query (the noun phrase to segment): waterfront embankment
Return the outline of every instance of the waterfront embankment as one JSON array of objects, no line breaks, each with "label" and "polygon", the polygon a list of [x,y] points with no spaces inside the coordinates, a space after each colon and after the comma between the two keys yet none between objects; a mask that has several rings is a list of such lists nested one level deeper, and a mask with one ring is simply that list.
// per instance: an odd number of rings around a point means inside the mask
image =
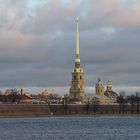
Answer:
[{"label": "waterfront embankment", "polygon": [[48,116],[50,114],[49,107],[46,105],[38,105],[24,104],[26,105],[20,104],[4,104],[0,105],[0,117],[13,117],[11,116],[16,117],[31,117],[44,116]]},{"label": "waterfront embankment", "polygon": [[134,106],[128,105],[123,106],[115,105],[55,105],[37,104],[1,104],[0,107],[0,117],[32,117],[51,116],[66,116],[64,115],[71,116],[78,116],[93,115],[97,116],[104,115],[116,115],[114,116],[123,115],[140,115],[139,106],[133,105]]}]

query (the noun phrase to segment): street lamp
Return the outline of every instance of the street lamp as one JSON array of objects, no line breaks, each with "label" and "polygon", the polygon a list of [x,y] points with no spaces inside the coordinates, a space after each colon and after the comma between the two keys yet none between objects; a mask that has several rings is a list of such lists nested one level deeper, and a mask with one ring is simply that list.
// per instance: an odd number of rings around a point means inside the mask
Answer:
[{"label": "street lamp", "polygon": [[67,97],[66,96],[62,96],[63,104],[65,116],[67,113]]}]

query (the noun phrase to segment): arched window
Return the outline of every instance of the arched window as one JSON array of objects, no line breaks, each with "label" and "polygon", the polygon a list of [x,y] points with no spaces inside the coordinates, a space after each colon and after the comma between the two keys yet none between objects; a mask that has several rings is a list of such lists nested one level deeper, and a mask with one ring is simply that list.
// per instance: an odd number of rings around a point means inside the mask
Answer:
[{"label": "arched window", "polygon": [[73,79],[74,77],[74,80],[76,80],[76,76],[74,75]]}]

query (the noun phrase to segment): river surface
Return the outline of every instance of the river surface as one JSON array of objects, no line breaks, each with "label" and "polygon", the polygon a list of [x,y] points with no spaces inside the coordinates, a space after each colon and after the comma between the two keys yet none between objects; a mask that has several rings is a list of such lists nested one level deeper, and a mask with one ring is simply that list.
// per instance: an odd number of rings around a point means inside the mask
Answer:
[{"label": "river surface", "polygon": [[0,118],[0,140],[140,140],[140,117],[45,117],[43,118]]}]

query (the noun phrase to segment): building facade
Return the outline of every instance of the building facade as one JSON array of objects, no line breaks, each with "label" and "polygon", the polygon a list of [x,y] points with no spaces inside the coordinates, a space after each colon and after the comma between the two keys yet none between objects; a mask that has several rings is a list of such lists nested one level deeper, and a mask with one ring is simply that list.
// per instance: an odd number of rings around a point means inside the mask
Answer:
[{"label": "building facade", "polygon": [[82,100],[84,96],[84,72],[80,65],[80,53],[79,42],[79,38],[78,23],[78,17],[77,19],[77,25],[76,29],[77,27],[76,31],[77,29],[76,34],[76,52],[75,50],[76,55],[75,62],[75,66],[73,70],[72,71],[72,77],[71,86],[69,91],[69,95],[71,99],[75,98],[74,99]]},{"label": "building facade", "polygon": [[104,84],[100,77],[98,77],[98,81],[95,86],[96,94],[102,96],[104,96]]},{"label": "building facade", "polygon": [[111,92],[112,92],[112,85],[111,80],[108,80],[108,83],[106,91]]}]

